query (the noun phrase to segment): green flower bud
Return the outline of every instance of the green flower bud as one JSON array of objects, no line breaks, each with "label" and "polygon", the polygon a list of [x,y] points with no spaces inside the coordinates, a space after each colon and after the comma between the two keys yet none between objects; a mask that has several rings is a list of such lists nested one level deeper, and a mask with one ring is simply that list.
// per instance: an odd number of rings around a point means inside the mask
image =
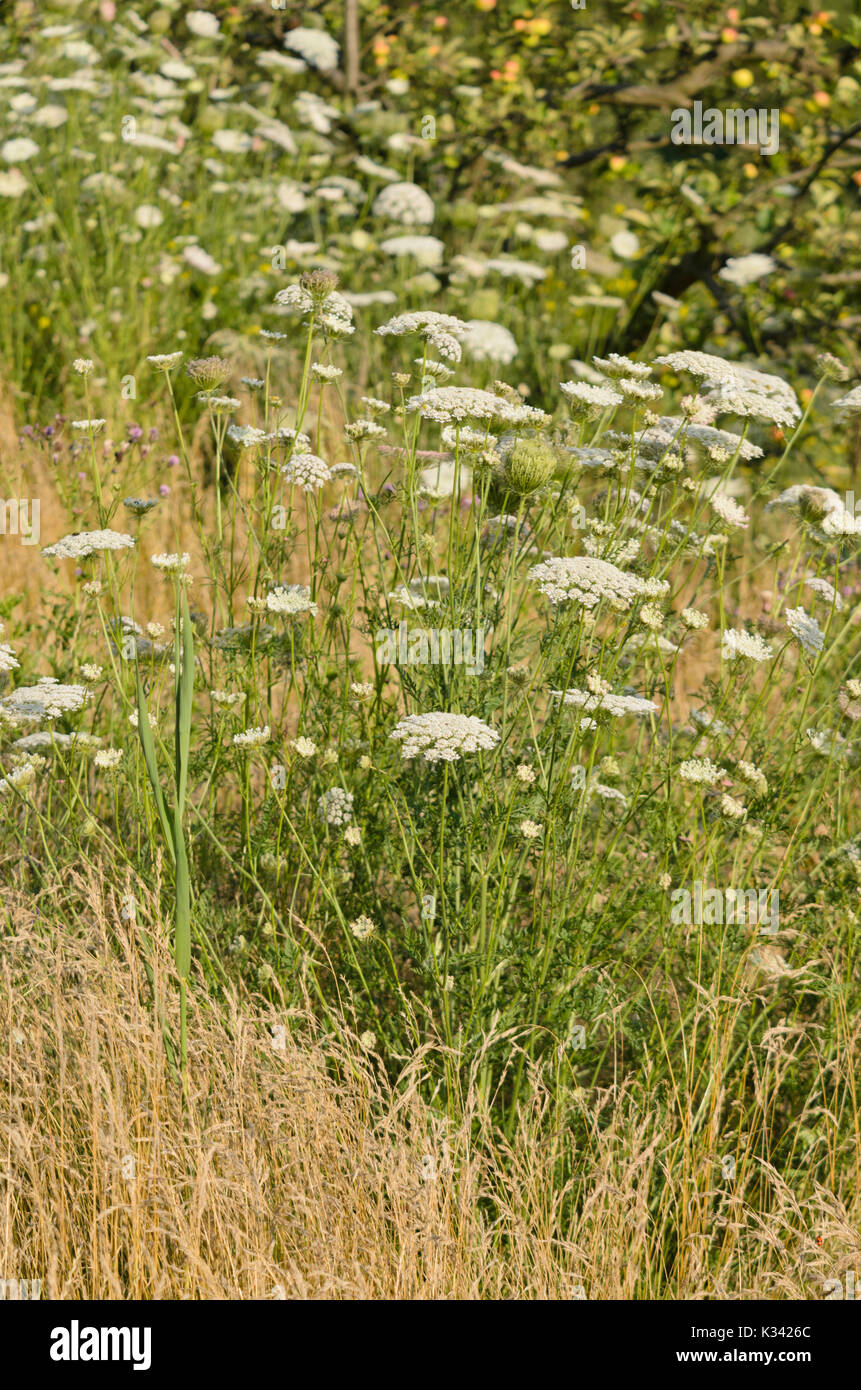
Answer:
[{"label": "green flower bud", "polygon": [[533,493],[546,484],[552,477],[557,464],[556,456],[552,447],[543,441],[535,439],[522,439],[517,441],[505,460],[500,479],[502,486],[509,491],[523,496]]}]

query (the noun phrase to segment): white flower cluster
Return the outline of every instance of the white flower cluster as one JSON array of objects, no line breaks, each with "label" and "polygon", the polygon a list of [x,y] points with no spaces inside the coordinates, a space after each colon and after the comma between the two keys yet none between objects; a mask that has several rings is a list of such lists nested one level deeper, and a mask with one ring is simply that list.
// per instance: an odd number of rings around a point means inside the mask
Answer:
[{"label": "white flower cluster", "polygon": [[373,204],[373,212],[376,216],[390,220],[404,226],[428,226],[433,222],[435,214],[434,203],[427,193],[413,182],[400,182],[390,183],[380,190]]},{"label": "white flower cluster", "polygon": [[722,767],[715,765],[710,758],[691,758],[683,761],[679,767],[679,775],[682,781],[693,784],[710,785],[715,785],[722,776],[726,775],[726,770]]},{"label": "white flower cluster", "polygon": [[240,705],[244,703],[246,698],[246,692],[231,692],[213,689],[210,692],[210,696],[213,702],[217,705],[229,708],[235,705]]},{"label": "white flower cluster", "polygon": [[718,412],[765,420],[779,426],[791,426],[801,418],[801,410],[793,389],[780,378],[740,364],[732,363],[708,353],[684,350],[655,358],[655,363],[699,377],[708,400]]},{"label": "white flower cluster", "polygon": [[830,607],[834,607],[835,611],[841,611],[844,605],[843,597],[827,579],[813,575],[807,575],[803,582],[809,588]]},{"label": "white flower cluster", "polygon": [[658,598],[667,593],[670,587],[668,582],[655,579],[643,579],[597,557],[583,556],[579,557],[555,557],[534,566],[528,571],[528,577],[538,583],[540,590],[552,604],[575,602],[589,610],[595,608],[602,599],[608,599],[615,608],[627,609],[636,597]]},{"label": "white flower cluster", "polygon": [[633,402],[659,401],[663,395],[663,389],[655,383],[646,382],[633,378],[615,378],[615,384],[625,400]]},{"label": "white flower cluster", "polygon": [[[730,431],[720,429],[704,423],[694,421],[688,424],[684,437],[686,443],[704,450],[725,449],[731,457],[737,453],[742,460],[749,461],[763,457],[763,450],[757,445]],[[658,427],[676,432],[686,423],[682,418],[672,417],[663,417],[659,420]]]},{"label": "white flower cluster", "polygon": [[118,550],[134,547],[135,541],[133,537],[107,529],[99,531],[76,533],[67,536],[50,546],[43,548],[42,554],[62,559],[69,558],[80,559],[98,551]]},{"label": "white flower cluster", "polygon": [[288,481],[300,487],[304,492],[309,493],[320,489],[332,479],[329,467],[323,460],[313,453],[295,454],[283,465],[281,471]]},{"label": "white flower cluster", "polygon": [[787,609],[785,615],[787,624],[793,636],[805,652],[811,655],[816,655],[821,652],[824,646],[825,636],[815,616],[807,614],[802,605],[796,609]]},{"label": "white flower cluster", "polygon": [[616,378],[627,378],[640,381],[644,381],[650,376],[652,369],[648,364],[637,363],[626,356],[611,352],[605,360],[594,355],[592,361],[595,367],[607,377]]},{"label": "white flower cluster", "polygon": [[12,746],[15,750],[26,752],[57,747],[66,749],[79,747],[83,749],[99,747],[101,740],[91,735],[81,732],[70,734],[52,730],[48,731],[38,731],[21,737],[15,740]]},{"label": "white flower cluster", "polygon": [[354,796],[341,787],[331,787],[318,800],[318,814],[329,826],[340,827],[347,825],[352,820]]},{"label": "white flower cluster", "polygon": [[207,11],[199,10],[191,10],[186,13],[185,22],[190,32],[198,37],[211,38],[219,35],[220,23],[217,16]]},{"label": "white flower cluster", "polygon": [[745,658],[758,662],[763,662],[771,659],[773,655],[772,649],[758,633],[750,633],[742,629],[728,629],[723,631],[721,655],[726,660],[734,660],[738,658]]},{"label": "white flower cluster", "polygon": [[[295,97],[293,104],[297,118],[301,124],[308,126],[319,134],[326,135],[332,130],[333,123],[340,118],[341,114],[338,109],[325,101],[319,94],[303,90]],[[281,202],[292,211],[297,211],[296,203],[301,201],[301,206],[305,206],[304,194],[300,194],[298,199],[295,193],[290,193],[287,203]]]},{"label": "white flower cluster", "polygon": [[298,432],[290,427],[282,426],[266,435],[266,441],[279,445],[294,447],[301,452],[306,452],[310,450],[311,444],[310,437],[302,432]]},{"label": "white flower cluster", "polygon": [[529,288],[545,279],[549,273],[547,268],[533,262],[526,261],[515,257],[501,256],[489,259],[482,264],[480,273],[481,277],[487,272],[494,272],[506,279],[515,279]]},{"label": "white flower cluster", "polygon": [[606,682],[594,678],[586,682],[590,687],[589,692],[573,689],[563,690],[552,690],[551,695],[557,699],[561,699],[563,704],[579,708],[591,713],[601,711],[614,718],[618,718],[628,714],[643,714],[656,713],[659,707],[650,700],[640,696],[613,693]]},{"label": "white flower cluster", "polygon": [[335,290],[331,290],[315,309],[315,302],[310,292],[297,282],[276,293],[274,302],[287,312],[306,317],[314,311],[316,315],[316,321],[331,335],[347,335],[354,332],[352,306],[344,296]]},{"label": "white flower cluster", "polygon": [[190,555],[187,551],[182,553],[161,553],[151,556],[151,562],[154,567],[164,573],[184,573],[190,563]]},{"label": "white flower cluster", "polygon": [[744,528],[749,527],[750,519],[744,510],[730,495],[719,489],[715,489],[708,498],[709,505],[714,513],[729,526]]},{"label": "white flower cluster", "polygon": [[854,388],[834,402],[832,408],[838,421],[842,422],[851,417],[861,413],[861,385]]},{"label": "white flower cluster", "polygon": [[761,770],[753,763],[748,760],[740,759],[736,764],[736,775],[743,781],[749,785],[753,786],[758,795],[766,795],[768,788],[767,779]]},{"label": "white flower cluster", "polygon": [[0,780],[0,794],[4,795],[12,789],[19,791],[24,787],[30,785],[35,781],[37,768],[34,762],[26,761],[19,766],[11,770],[6,777]]},{"label": "white flower cluster", "polygon": [[477,717],[445,712],[431,712],[406,716],[400,720],[390,735],[394,739],[402,741],[402,758],[407,759],[421,755],[429,763],[458,761],[462,754],[492,749],[498,744],[500,736],[495,730]]},{"label": "white flower cluster", "polygon": [[46,718],[53,718],[81,709],[89,696],[85,686],[61,684],[55,677],[41,677],[36,686],[18,688],[10,692],[0,700],[0,711],[13,720],[20,719],[36,721]]},{"label": "white flower cluster", "polygon": [[494,322],[474,319],[467,322],[467,330],[461,340],[467,355],[477,361],[488,361],[505,365],[510,364],[518,354],[518,346],[513,336],[507,328]]},{"label": "white flower cluster", "polygon": [[386,254],[397,257],[410,257],[424,268],[436,268],[442,265],[445,253],[445,243],[436,237],[408,233],[386,239],[380,243],[380,250]]},{"label": "white flower cluster", "polygon": [[777,269],[776,263],[771,256],[760,253],[751,253],[745,256],[729,259],[718,273],[719,278],[738,287],[745,287],[765,277]]},{"label": "white flower cluster", "polygon": [[234,735],[232,741],[234,746],[252,748],[265,744],[270,739],[270,729],[268,725],[261,727],[250,727],[244,731]]},{"label": "white flower cluster", "polygon": [[101,770],[113,770],[122,762],[123,752],[121,749],[115,749],[109,748],[96,751],[94,758],[94,765]]},{"label": "white flower cluster", "polygon": [[[380,336],[404,336],[411,333],[420,333],[439,356],[449,361],[459,362],[461,358],[461,342],[468,334],[468,324],[455,316],[431,311],[415,311],[395,316],[374,331]],[[443,376],[450,375],[450,371],[443,364],[416,359],[418,365],[423,367],[425,374]]]},{"label": "white flower cluster", "polygon": [[8,644],[0,643],[0,672],[7,672],[19,668],[20,663],[18,662],[12,649]]},{"label": "white flower cluster", "polygon": [[297,55],[310,67],[322,72],[331,72],[337,68],[339,59],[339,45],[332,37],[322,30],[300,26],[289,31],[284,39],[284,46]]},{"label": "white flower cluster", "polygon": [[544,419],[544,412],[524,404],[518,404],[488,391],[469,387],[434,387],[408,399],[407,412],[419,411],[424,418],[445,424],[466,419],[493,420],[515,425]]},{"label": "white flower cluster", "polygon": [[704,384],[709,400],[715,405],[717,412],[766,421],[782,427],[790,427],[796,424],[802,413],[793,389],[780,378],[751,369],[738,367],[730,380]]},{"label": "white flower cluster", "polygon": [[791,486],[766,506],[767,510],[776,506],[797,511],[804,520],[815,526],[815,533],[827,539],[843,535],[861,534],[861,516],[857,517],[845,507],[845,499],[832,489],[803,484]]},{"label": "white flower cluster", "polygon": [[707,628],[709,621],[708,615],[700,610],[690,608],[686,608],[681,611],[680,616],[682,623],[690,631]]},{"label": "white flower cluster", "polygon": [[609,385],[600,386],[578,381],[570,381],[559,384],[574,413],[589,416],[598,416],[606,410],[615,408],[623,403],[623,396]]},{"label": "white flower cluster", "polygon": [[227,439],[238,448],[244,448],[258,446],[266,442],[267,437],[266,432],[259,428],[249,425],[242,425],[230,424],[227,428],[226,435]]},{"label": "white flower cluster", "polygon": [[405,336],[411,333],[425,333],[432,328],[462,338],[466,333],[468,325],[465,321],[455,316],[427,310],[410,312],[394,316],[374,331],[379,336]]},{"label": "white flower cluster", "polygon": [[278,585],[266,595],[266,607],[268,611],[284,615],[295,615],[308,612],[313,614],[317,614],[317,604],[311,600],[310,588],[297,584],[285,585]]}]

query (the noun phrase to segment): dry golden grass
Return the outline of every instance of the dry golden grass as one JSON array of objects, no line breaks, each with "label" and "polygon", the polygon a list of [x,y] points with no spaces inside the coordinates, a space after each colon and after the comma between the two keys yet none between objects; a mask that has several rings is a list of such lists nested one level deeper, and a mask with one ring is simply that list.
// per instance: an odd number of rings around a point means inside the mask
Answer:
[{"label": "dry golden grass", "polygon": [[[858,1265],[859,1192],[819,1191],[800,1202],[767,1164],[759,1163],[756,1209],[708,1176],[714,1160],[681,1118],[673,1134],[657,1099],[622,1086],[579,1093],[572,1116],[556,1116],[541,1078],[510,1142],[493,1129],[473,1074],[465,1081],[457,1118],[427,1102],[428,1048],[405,1060],[394,1083],[347,1029],[328,1037],[304,1015],[286,1013],[257,998],[228,997],[215,1004],[199,989],[191,1016],[191,1094],[184,1106],[154,1015],[152,985],[172,1018],[171,964],[164,946],[120,923],[115,899],[95,873],[70,889],[79,905],[74,927],[7,898],[0,967],[4,1037],[8,1040],[0,1090],[0,1267],[5,1278],[42,1278],[44,1295],[55,1298],[449,1298],[816,1297],[817,1283]],[[137,884],[142,920],[163,931],[153,904]],[[774,1099],[765,1087],[763,1114]]]}]

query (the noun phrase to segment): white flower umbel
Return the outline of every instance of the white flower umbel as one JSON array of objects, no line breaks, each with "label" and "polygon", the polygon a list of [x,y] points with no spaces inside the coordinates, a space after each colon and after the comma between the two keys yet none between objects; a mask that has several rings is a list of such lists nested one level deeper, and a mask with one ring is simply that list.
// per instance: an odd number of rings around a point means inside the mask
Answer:
[{"label": "white flower umbel", "polygon": [[395,316],[375,330],[376,335],[398,337],[416,333],[426,336],[433,332],[449,334],[457,339],[462,339],[468,333],[468,324],[463,320],[454,316],[433,311],[415,311]]},{"label": "white flower umbel", "polygon": [[121,763],[123,756],[123,750],[108,748],[96,752],[93,761],[96,768],[109,771],[114,769]]},{"label": "white flower umbel", "polygon": [[267,725],[262,727],[251,727],[240,733],[234,735],[232,741],[234,746],[250,748],[261,746],[270,740],[270,729]]},{"label": "white flower umbel", "polygon": [[445,424],[467,419],[500,421],[512,425],[535,422],[545,418],[544,412],[536,408],[516,403],[485,390],[453,386],[449,387],[434,387],[408,399],[406,408],[408,412],[418,411],[424,418]]},{"label": "white flower umbel", "polygon": [[239,448],[246,448],[259,446],[266,442],[267,436],[265,430],[249,425],[242,425],[230,424],[227,428],[226,437],[232,444]]},{"label": "white flower umbel", "polygon": [[688,424],[682,417],[660,417],[657,428],[666,430],[676,435],[687,424],[684,436],[685,444],[706,452],[715,449],[723,449],[732,457],[737,453],[742,460],[749,461],[763,457],[763,450],[757,445],[730,431],[720,429],[695,420]]},{"label": "white flower umbel", "polygon": [[518,356],[518,347],[516,341],[507,328],[494,322],[474,319],[468,322],[467,331],[461,340],[464,349],[469,357],[476,361],[486,361],[508,365]]},{"label": "white flower umbel", "polygon": [[814,616],[807,614],[802,605],[796,609],[787,609],[785,615],[787,624],[793,636],[805,652],[811,655],[818,655],[824,647],[825,635]]},{"label": "white flower umbel", "polygon": [[573,414],[588,417],[596,417],[606,410],[615,408],[623,403],[623,396],[610,385],[599,386],[579,381],[567,381],[559,385],[568,402]]},{"label": "white flower umbel", "polygon": [[390,737],[402,742],[401,754],[404,759],[420,756],[428,763],[458,761],[462,754],[492,749],[499,743],[500,735],[492,728],[477,717],[445,712],[431,712],[406,716],[398,722]]},{"label": "white flower umbel", "polygon": [[95,552],[133,548],[135,544],[134,538],[125,534],[106,529],[92,532],[74,533],[43,549],[43,555],[59,558],[83,558]]},{"label": "white flower umbel", "polygon": [[857,517],[845,507],[845,499],[833,489],[806,484],[797,484],[786,489],[775,499],[767,504],[766,510],[776,507],[797,511],[803,521],[812,527],[814,537],[828,539],[842,535],[861,534],[861,514]]},{"label": "white flower umbel", "polygon": [[819,598],[829,607],[834,607],[835,611],[842,611],[844,604],[843,597],[828,580],[817,576],[809,575],[804,578],[804,585],[811,589],[815,595]]},{"label": "white flower umbel", "polygon": [[773,650],[758,633],[750,633],[742,629],[727,629],[722,632],[722,645],[721,654],[724,660],[732,660],[743,658],[758,662],[764,662],[773,658]]},{"label": "white flower umbel", "polygon": [[715,489],[710,495],[708,499],[709,506],[716,515],[728,525],[741,528],[747,528],[750,523],[750,519],[740,505],[728,494],[719,489]]},{"label": "white flower umbel", "polygon": [[70,749],[79,748],[83,750],[90,748],[96,748],[102,743],[100,739],[82,732],[69,734],[51,730],[35,732],[16,739],[12,745],[15,750],[26,752],[55,748]]},{"label": "white flower umbel", "polygon": [[183,258],[191,267],[201,273],[214,278],[221,273],[222,267],[205,249],[195,244],[190,244],[183,249]]},{"label": "white flower umbel", "polygon": [[10,771],[7,776],[0,781],[0,794],[4,795],[13,789],[20,793],[24,787],[32,784],[36,779],[37,768],[34,762],[27,761]]},{"label": "white flower umbel", "polygon": [[838,422],[842,422],[861,413],[861,385],[854,388],[833,403],[832,409]]},{"label": "white flower umbel", "polygon": [[682,761],[678,769],[681,780],[688,783],[713,786],[726,774],[726,770],[712,762],[709,758],[693,758]]},{"label": "white flower umbel", "polygon": [[748,760],[740,759],[736,764],[736,774],[740,780],[753,787],[758,795],[765,795],[768,790],[768,784],[765,775],[755,764]]},{"label": "white flower umbel", "polygon": [[[592,682],[596,688],[588,692],[575,689],[561,690],[550,690],[553,698],[561,700],[564,705],[571,706],[593,713],[600,711],[615,719],[630,714],[640,715],[658,712],[658,706],[645,697],[613,693],[609,688],[603,689],[598,688],[598,682]],[[600,682],[601,687],[607,683]]]},{"label": "white flower umbel", "polygon": [[701,379],[708,399],[718,412],[765,420],[779,426],[791,426],[801,418],[801,409],[791,387],[780,378],[737,363],[731,363],[711,354],[684,350],[657,357],[654,364],[667,366],[676,371],[687,372]]},{"label": "white flower umbel", "polygon": [[11,647],[7,644],[0,643],[0,672],[6,672],[19,668],[19,664]]},{"label": "white flower umbel", "polygon": [[282,467],[281,472],[287,480],[307,493],[318,491],[332,479],[329,467],[323,460],[313,453],[294,454]]},{"label": "white flower umbel", "polygon": [[616,378],[626,378],[643,381],[650,376],[652,369],[650,365],[636,362],[626,356],[611,352],[605,360],[594,355],[592,361],[595,367],[607,377]]},{"label": "white flower umbel", "polygon": [[266,597],[266,607],[268,611],[282,615],[291,616],[307,613],[317,614],[317,604],[312,601],[310,588],[297,584],[293,585],[278,585],[269,592]]},{"label": "white flower umbel", "polygon": [[207,11],[199,10],[189,10],[185,16],[185,23],[191,33],[197,37],[208,38],[216,37],[219,33],[220,27],[220,22],[217,16]]},{"label": "white flower umbel", "polygon": [[338,291],[333,289],[316,305],[311,293],[301,284],[296,283],[278,292],[275,297],[275,303],[286,313],[299,315],[306,319],[312,312],[316,314],[316,322],[332,336],[348,335],[354,332],[352,305]]},{"label": "white flower umbel", "polygon": [[0,710],[11,718],[35,721],[47,718],[53,718],[81,709],[89,697],[89,693],[84,686],[63,684],[53,677],[41,677],[36,686],[15,688],[0,700]]},{"label": "white flower umbel", "polygon": [[337,828],[348,825],[352,819],[354,796],[341,787],[331,787],[318,800],[318,816],[329,825]]},{"label": "white flower umbel", "polygon": [[291,742],[290,746],[300,758],[309,759],[315,755],[317,751],[317,746],[314,741],[302,736]]},{"label": "white flower umbel", "polygon": [[433,201],[426,192],[414,183],[406,182],[390,183],[380,190],[374,202],[372,212],[378,217],[406,226],[428,226],[434,221],[435,209]]},{"label": "white flower umbel", "polygon": [[445,254],[445,243],[436,237],[408,233],[389,238],[380,243],[380,249],[383,253],[396,257],[408,257],[421,266],[427,268],[436,268],[442,265]]},{"label": "white flower umbel", "polygon": [[238,706],[243,704],[246,699],[246,692],[231,692],[214,689],[210,691],[210,696],[212,700],[216,705],[229,708],[235,705]]},{"label": "white flower umbel", "polygon": [[738,287],[745,287],[762,279],[777,269],[776,263],[771,256],[759,253],[752,253],[745,256],[729,259],[718,273],[718,278]]},{"label": "white flower umbel", "polygon": [[184,573],[190,563],[190,553],[162,553],[151,556],[151,562],[154,567],[164,573]]},{"label": "white flower umbel", "polygon": [[655,579],[644,579],[620,569],[609,562],[593,556],[552,558],[533,566],[527,576],[538,584],[540,590],[553,605],[574,601],[588,610],[595,608],[602,599],[608,599],[615,608],[628,609],[635,598],[642,596],[652,598],[660,597],[670,591],[668,582]]},{"label": "white flower umbel", "polygon": [[683,625],[690,631],[701,629],[708,627],[709,621],[708,615],[702,611],[690,608],[686,608],[681,611],[680,616]]},{"label": "white flower umbel", "polygon": [[284,46],[298,55],[309,67],[321,72],[332,72],[337,68],[339,59],[339,44],[323,30],[300,26],[289,31],[284,39]]}]

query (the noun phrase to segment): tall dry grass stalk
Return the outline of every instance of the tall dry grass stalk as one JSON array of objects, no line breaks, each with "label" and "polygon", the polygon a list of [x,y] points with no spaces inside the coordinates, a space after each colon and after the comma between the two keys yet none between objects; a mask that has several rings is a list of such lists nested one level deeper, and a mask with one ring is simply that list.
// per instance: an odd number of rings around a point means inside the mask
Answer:
[{"label": "tall dry grass stalk", "polygon": [[[6,1278],[41,1278],[50,1298],[432,1298],[815,1297],[822,1281],[858,1265],[858,1189],[797,1200],[768,1164],[745,1158],[757,1170],[756,1203],[730,1197],[711,1179],[701,1135],[667,1130],[657,1098],[623,1086],[581,1094],[569,1115],[552,1114],[551,1094],[539,1077],[509,1141],[493,1127],[476,1081],[481,1059],[466,1076],[456,1114],[450,1116],[420,1097],[430,1046],[418,1049],[391,1080],[347,1026],[325,1036],[309,1017],[230,992],[216,1003],[201,988],[190,994],[189,1101],[173,1081],[157,1017],[176,1035],[178,1011],[169,941],[153,899],[144,904],[156,936],[121,921],[113,895],[95,873],[72,886],[82,919],[75,934],[62,925],[67,910],[8,901],[0,967],[5,1055],[0,1090],[0,1271]],[[780,1069],[759,1100],[767,1112]]]}]

